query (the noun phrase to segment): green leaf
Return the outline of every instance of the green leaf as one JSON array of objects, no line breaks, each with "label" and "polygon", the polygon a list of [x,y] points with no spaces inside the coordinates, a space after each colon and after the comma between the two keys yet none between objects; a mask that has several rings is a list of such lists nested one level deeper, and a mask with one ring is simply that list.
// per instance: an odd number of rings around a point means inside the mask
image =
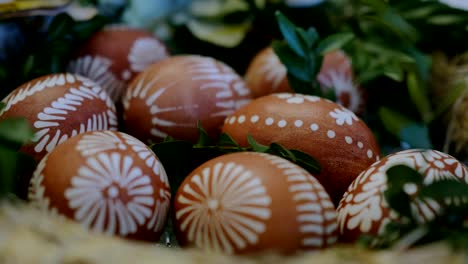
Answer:
[{"label": "green leaf", "polygon": [[418,122],[410,119],[406,116],[387,107],[380,107],[378,114],[386,130],[401,140],[409,144],[413,148],[433,148],[431,141],[427,125],[418,123]]},{"label": "green leaf", "polygon": [[431,106],[430,100],[427,94],[427,91],[423,85],[414,72],[409,72],[407,78],[407,85],[409,94],[413,102],[421,115],[422,119],[427,123],[432,119]]},{"label": "green leaf", "polygon": [[378,114],[386,130],[392,134],[397,137],[400,137],[400,132],[403,128],[404,127],[409,125],[410,123],[414,122],[404,115],[397,112],[387,107],[384,106],[379,108]]},{"label": "green leaf", "polygon": [[441,26],[447,26],[460,23],[464,21],[466,21],[466,16],[452,15],[444,14],[440,14],[442,15],[434,15],[430,17],[429,18],[427,21],[429,24]]},{"label": "green leaf", "polygon": [[311,78],[310,74],[307,70],[307,66],[305,63],[304,59],[300,57],[293,52],[289,46],[283,43],[276,41],[272,43],[272,47],[276,54],[279,58],[282,63],[286,67],[289,74],[300,80],[304,82],[309,82]]},{"label": "green leaf", "polygon": [[73,32],[74,20],[67,14],[63,13],[54,17],[48,29],[48,32],[50,32],[48,36],[48,41],[52,41],[56,39],[62,38],[67,34]]},{"label": "green leaf", "polygon": [[268,151],[269,147],[264,145],[260,144],[257,142],[255,140],[249,133],[247,136],[247,140],[249,144],[255,152],[260,152],[264,153]]},{"label": "green leaf", "polygon": [[282,157],[289,160],[293,162],[295,162],[295,158],[292,152],[281,145],[277,143],[272,143],[266,152],[277,156]]},{"label": "green leaf", "polygon": [[[454,200],[452,199],[457,199],[461,201],[468,201],[468,185],[465,183],[457,180],[447,179],[442,179],[444,180],[439,180],[432,183],[426,186],[420,191],[419,196],[424,197],[431,198],[440,201],[444,201],[447,199]],[[468,202],[465,202],[466,205]]]},{"label": "green leaf", "polygon": [[202,126],[200,121],[198,121],[197,124],[198,134],[199,136],[196,144],[194,145],[199,146],[210,146],[212,145],[212,141],[205,129]]},{"label": "green leaf", "polygon": [[315,43],[319,38],[319,36],[317,30],[314,28],[312,27],[307,30],[307,31],[301,28],[298,28],[296,29],[297,33],[304,44],[303,46],[307,48],[308,49],[312,49],[312,48],[315,44]]},{"label": "green leaf", "polygon": [[228,147],[234,147],[241,148],[237,142],[230,136],[226,133],[221,133],[218,140],[217,145],[221,147],[227,146]]},{"label": "green leaf", "polygon": [[384,196],[390,208],[394,210],[402,216],[406,217],[412,221],[414,221],[414,216],[411,207],[411,200],[410,195],[406,193],[404,187],[409,184],[413,184],[417,188],[422,185],[423,179],[422,175],[418,172],[411,168],[407,166],[403,165],[397,165],[390,168],[386,171],[387,177],[387,190],[384,191]]},{"label": "green leaf", "polygon": [[414,123],[410,123],[402,128],[400,132],[400,137],[402,141],[406,142],[413,148],[432,149],[433,147],[429,133],[429,128],[424,124]]},{"label": "green leaf", "polygon": [[301,39],[296,30],[296,26],[285,16],[279,11],[276,11],[275,14],[279,28],[285,40],[288,44],[289,46],[295,54],[301,57],[305,57],[306,55],[301,44]]},{"label": "green leaf", "polygon": [[4,102],[0,102],[0,111],[1,111],[5,108],[6,104]]},{"label": "green leaf", "polygon": [[395,81],[400,82],[404,80],[404,70],[400,67],[402,66],[397,66],[389,64],[387,66],[386,64],[382,70],[384,75]]},{"label": "green leaf", "polygon": [[17,151],[11,149],[0,145],[0,197],[2,197],[9,193],[13,193],[15,189],[16,175],[17,163],[18,155]]},{"label": "green leaf", "polygon": [[321,165],[316,159],[305,153],[301,151],[292,149],[293,150],[289,150],[292,154],[294,157],[294,162],[306,170],[310,173],[314,175],[317,175],[321,173]]},{"label": "green leaf", "polygon": [[452,106],[455,102],[462,94],[465,90],[467,85],[467,83],[465,83],[465,80],[461,80],[451,87],[450,86],[449,91],[447,94],[438,105],[438,106],[434,111],[433,119],[434,118],[436,118],[440,116]]},{"label": "green leaf", "polygon": [[328,52],[341,48],[351,41],[355,37],[353,33],[338,33],[329,36],[319,42],[317,48],[317,53],[321,55],[325,55]]},{"label": "green leaf", "polygon": [[34,133],[29,123],[26,119],[22,118],[9,118],[11,119],[6,119],[0,122],[0,143],[11,145],[18,147],[32,140]]}]

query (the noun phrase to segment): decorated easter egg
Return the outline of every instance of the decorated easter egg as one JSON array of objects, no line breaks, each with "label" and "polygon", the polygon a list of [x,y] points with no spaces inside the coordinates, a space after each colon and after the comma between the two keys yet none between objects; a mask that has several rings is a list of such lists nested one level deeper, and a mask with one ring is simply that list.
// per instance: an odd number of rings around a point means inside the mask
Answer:
[{"label": "decorated easter egg", "polygon": [[76,75],[68,74],[51,74],[30,81],[17,88],[1,101],[6,105],[0,112],[0,120],[15,117],[26,118],[36,131],[34,141],[22,147],[21,151],[30,155],[38,161],[47,153],[53,150],[56,146],[69,138],[86,131],[107,130],[117,130],[117,119],[113,102],[102,88],[90,79]]},{"label": "decorated easter egg", "polygon": [[261,50],[251,61],[246,71],[245,78],[247,85],[251,90],[254,97],[255,98],[273,93],[284,92],[293,92],[288,82],[287,75],[287,70],[271,47],[268,47]]},{"label": "decorated easter egg", "polygon": [[[411,149],[392,154],[380,160],[361,173],[349,187],[339,204],[338,210],[340,230],[340,239],[344,242],[350,242],[355,241],[362,235],[375,235],[382,234],[387,223],[393,220],[397,220],[399,217],[397,213],[390,209],[384,197],[383,193],[387,188],[387,176],[386,171],[390,168],[396,165],[406,165],[418,171],[424,178],[424,184],[428,184],[443,179],[452,179],[468,183],[468,170],[462,163],[447,154],[434,150]],[[434,218],[443,206],[437,201],[430,199],[416,199],[412,201],[411,206],[416,213],[417,220],[423,223]],[[409,195],[413,195],[418,190],[407,185],[405,190]]]},{"label": "decorated easter egg", "polygon": [[158,142],[169,136],[183,140],[195,141],[198,137],[197,122],[199,122],[212,138],[216,138],[219,134],[225,118],[236,110],[250,101],[251,95],[241,77],[225,64],[212,58],[193,55],[181,55],[172,57],[152,65],[134,79],[123,99],[124,113],[124,124],[127,132],[145,142]]},{"label": "decorated easter egg", "polygon": [[31,203],[43,210],[75,220],[87,228],[96,232],[133,239],[152,241],[158,240],[166,222],[170,203],[170,190],[168,180],[165,171],[157,157],[144,143],[125,133],[109,131],[92,131],[73,137],[61,144],[41,160],[31,179],[28,196]]},{"label": "decorated easter egg", "polygon": [[[325,54],[320,71],[317,77],[323,91],[325,92],[333,90],[336,97],[336,102],[356,113],[361,113],[364,109],[364,94],[362,89],[354,83],[354,78],[352,68],[351,60],[342,50],[335,50]],[[293,92],[287,80],[287,70],[271,47],[267,47],[260,51],[252,60],[246,72],[245,79],[255,98],[273,93],[288,92]]]},{"label": "decorated easter egg", "polygon": [[322,166],[322,172],[317,177],[337,205],[348,186],[357,176],[379,158],[379,147],[371,131],[364,122],[357,117],[353,112],[335,103],[320,97],[289,93],[277,93],[258,98],[240,109],[226,119],[223,130],[242,146],[248,146],[247,135],[250,135],[261,144],[268,145],[272,143],[278,143],[287,148],[303,151],[318,160]]},{"label": "decorated easter egg", "polygon": [[231,254],[243,254],[269,251],[287,254],[299,251],[317,250],[333,245],[337,240],[337,227],[335,207],[321,184],[310,174],[302,168],[287,160],[269,154],[249,152],[241,152],[221,156],[208,161],[197,168],[183,181],[176,194],[174,201],[174,224],[178,241],[184,246],[201,248],[206,250]]},{"label": "decorated easter egg", "polygon": [[80,47],[73,59],[69,62],[68,71],[88,77],[96,82],[104,88],[115,102],[119,100],[133,77],[144,70],[148,66],[169,56],[168,50],[164,44],[152,34],[143,30],[121,25],[109,25],[96,33]]}]

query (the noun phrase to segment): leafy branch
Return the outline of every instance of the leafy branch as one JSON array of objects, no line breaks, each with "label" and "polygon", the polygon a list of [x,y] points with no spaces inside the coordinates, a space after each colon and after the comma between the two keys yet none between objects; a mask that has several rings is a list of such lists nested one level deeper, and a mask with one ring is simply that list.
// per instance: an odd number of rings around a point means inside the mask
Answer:
[{"label": "leafy branch", "polygon": [[176,139],[170,137],[166,137],[163,142],[151,145],[152,149],[160,160],[169,176],[172,192],[175,193],[182,182],[194,169],[210,159],[229,153],[251,151],[272,154],[286,159],[302,167],[309,172],[313,174],[319,174],[321,170],[321,166],[319,162],[307,154],[301,151],[288,149],[274,142],[268,146],[260,144],[253,139],[249,134],[247,137],[249,144],[248,146],[241,146],[226,133],[222,133],[216,143],[211,139],[203,127],[198,122],[198,138],[195,144],[190,142]]},{"label": "leafy branch", "polygon": [[285,41],[276,41],[271,44],[276,54],[287,69],[288,80],[293,90],[298,93],[325,96],[320,88],[317,76],[320,70],[325,53],[342,47],[354,38],[353,33],[340,33],[331,35],[323,39],[321,39],[316,29],[312,27],[305,29],[298,27],[279,11],[275,13],[277,19],[278,25],[282,35]]}]

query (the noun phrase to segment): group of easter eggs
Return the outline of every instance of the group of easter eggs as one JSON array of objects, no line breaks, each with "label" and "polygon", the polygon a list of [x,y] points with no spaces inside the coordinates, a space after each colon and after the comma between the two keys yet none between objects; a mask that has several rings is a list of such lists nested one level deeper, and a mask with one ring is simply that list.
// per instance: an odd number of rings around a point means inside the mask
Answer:
[{"label": "group of easter eggs", "polygon": [[[363,234],[380,234],[388,222],[399,217],[387,205],[382,193],[387,187],[386,169],[402,163],[417,170],[425,177],[425,183],[451,178],[468,183],[467,167],[449,155],[435,150],[409,149],[382,157],[373,133],[358,116],[364,107],[363,91],[354,84],[351,61],[344,52],[337,50],[326,54],[318,79],[324,89],[335,89],[337,102],[314,96],[294,93],[288,85],[285,69],[270,47],[266,48],[253,58],[245,76],[241,76],[226,64],[214,58],[196,55],[170,55],[166,46],[152,35],[139,29],[112,25],[96,33],[80,47],[69,64],[68,72],[46,75],[23,84],[3,99],[5,106],[0,112],[0,118],[25,117],[35,130],[35,138],[19,150],[34,157],[37,162],[34,172],[27,176],[27,198],[31,204],[50,213],[75,220],[94,232],[145,241],[158,241],[167,223],[171,219],[178,242],[183,246],[232,254],[256,253],[270,251],[288,254],[331,247],[340,242],[354,242]],[[222,155],[203,163],[189,174],[178,188],[175,196],[170,194],[170,176],[148,144],[161,142],[167,136],[192,142],[197,141],[197,121],[214,140],[222,133],[226,133],[242,146],[248,146],[247,134],[262,144],[278,143],[287,148],[303,151],[321,162],[321,172],[313,175],[292,162],[270,154],[247,151]],[[414,204],[421,219],[430,220],[442,209],[444,205],[433,201]]]}]

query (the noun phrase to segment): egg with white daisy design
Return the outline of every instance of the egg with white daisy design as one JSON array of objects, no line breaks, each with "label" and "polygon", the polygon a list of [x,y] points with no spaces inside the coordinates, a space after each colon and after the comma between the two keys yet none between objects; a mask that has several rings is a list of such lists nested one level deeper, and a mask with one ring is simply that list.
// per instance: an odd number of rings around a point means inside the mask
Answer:
[{"label": "egg with white daisy design", "polygon": [[91,230],[100,233],[134,239],[149,241],[157,241],[165,225],[169,209],[171,196],[168,179],[160,161],[150,148],[135,138],[122,132],[104,131],[94,131],[78,135],[67,140],[43,158],[36,169],[30,182],[28,197],[32,204],[45,211],[75,220]]},{"label": "egg with white daisy design", "polygon": [[258,253],[268,251],[287,254],[322,249],[334,245],[337,240],[336,210],[324,188],[314,177],[302,168],[287,160],[270,154],[247,152],[224,155],[208,161],[196,168],[181,184],[174,199],[174,226],[178,241],[185,247],[196,247],[220,253],[235,254]]},{"label": "egg with white daisy design", "polygon": [[364,122],[357,117],[353,112],[333,102],[319,97],[292,93],[277,93],[258,98],[240,109],[226,119],[222,130],[229,135],[242,146],[248,146],[247,135],[250,135],[261,144],[268,145],[272,143],[278,143],[289,149],[295,149],[305,152],[318,160],[322,166],[322,173],[316,177],[329,193],[336,205],[352,181],[364,170],[378,159],[380,154],[379,147],[371,131]]},{"label": "egg with white daisy design", "polygon": [[[468,171],[465,165],[448,154],[434,150],[412,149],[394,153],[385,157],[373,164],[367,169],[360,174],[350,186],[340,202],[337,210],[340,232],[340,240],[343,242],[354,242],[362,235],[377,235],[382,234],[388,221],[400,219],[398,214],[389,208],[383,194],[387,187],[387,170],[392,167],[398,165],[405,165],[418,171],[423,177],[423,184],[429,184],[442,179],[453,179],[468,184]],[[429,221],[435,217],[444,206],[438,200],[414,198],[411,203],[411,207],[415,213],[416,220],[421,223]],[[404,186],[405,190],[410,197],[418,191],[417,186],[413,185]]]},{"label": "egg with white daisy design", "polygon": [[120,100],[128,85],[135,76],[150,65],[168,57],[170,54],[165,44],[149,32],[144,30],[130,27],[125,25],[112,24],[105,27],[90,37],[86,42],[81,45],[68,65],[68,71],[85,76],[95,81],[104,88],[116,103]]}]

